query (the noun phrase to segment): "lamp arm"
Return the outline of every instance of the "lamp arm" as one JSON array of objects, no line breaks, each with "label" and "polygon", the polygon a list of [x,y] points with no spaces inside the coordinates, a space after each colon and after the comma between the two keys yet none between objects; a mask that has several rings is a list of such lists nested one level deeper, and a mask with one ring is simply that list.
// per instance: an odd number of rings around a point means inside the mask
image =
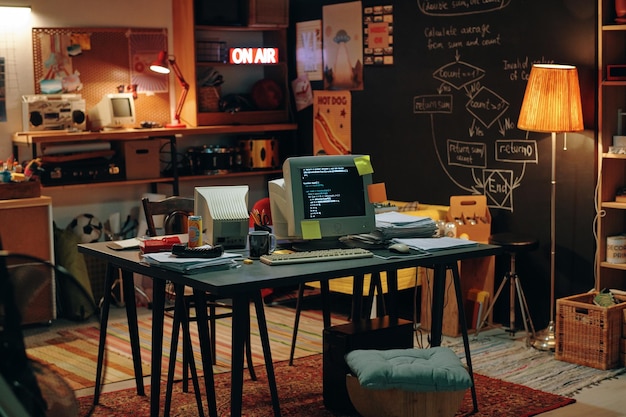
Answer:
[{"label": "lamp arm", "polygon": [[180,117],[184,103],[186,99],[189,89],[189,85],[184,78],[182,74],[178,65],[174,59],[169,59],[170,66],[171,66],[178,81],[182,89],[181,95],[179,97],[175,111],[174,117],[177,122],[180,122]]}]

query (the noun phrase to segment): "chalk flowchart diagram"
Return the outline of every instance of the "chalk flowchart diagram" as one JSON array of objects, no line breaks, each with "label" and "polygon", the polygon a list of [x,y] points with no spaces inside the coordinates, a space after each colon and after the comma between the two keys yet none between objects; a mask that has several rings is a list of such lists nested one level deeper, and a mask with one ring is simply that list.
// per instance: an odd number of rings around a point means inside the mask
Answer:
[{"label": "chalk flowchart diagram", "polygon": [[[515,137],[520,135],[515,124],[507,114],[512,105],[485,82],[486,70],[461,58],[460,50],[472,48],[483,48],[503,42],[499,33],[494,33],[488,22],[480,25],[465,26],[461,24],[427,27],[424,32],[426,49],[431,50],[454,50],[454,60],[439,67],[432,73],[432,77],[440,83],[435,92],[413,96],[413,114],[430,116],[432,139],[438,161],[445,173],[456,186],[472,194],[485,194],[489,207],[514,211],[514,192],[521,184],[528,164],[538,164],[537,141]],[[466,0],[417,0],[418,6],[422,13],[434,16],[457,16],[492,12],[506,7],[511,0],[490,1]],[[469,124],[457,130],[459,137],[452,137],[437,126],[438,114],[462,115],[467,117],[454,117],[454,123],[463,123],[470,119]],[[528,57],[503,63],[503,69],[509,73],[512,80],[524,71],[529,72],[531,64]]]}]

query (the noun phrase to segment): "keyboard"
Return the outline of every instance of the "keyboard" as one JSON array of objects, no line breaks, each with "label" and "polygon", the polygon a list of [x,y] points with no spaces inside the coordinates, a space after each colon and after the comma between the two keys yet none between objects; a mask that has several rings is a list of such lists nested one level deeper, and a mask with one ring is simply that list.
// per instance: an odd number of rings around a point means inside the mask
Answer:
[{"label": "keyboard", "polygon": [[315,262],[322,261],[330,261],[350,259],[372,257],[373,253],[368,250],[360,248],[339,248],[337,249],[328,249],[307,251],[287,253],[263,255],[260,257],[260,261],[268,265],[278,265]]}]

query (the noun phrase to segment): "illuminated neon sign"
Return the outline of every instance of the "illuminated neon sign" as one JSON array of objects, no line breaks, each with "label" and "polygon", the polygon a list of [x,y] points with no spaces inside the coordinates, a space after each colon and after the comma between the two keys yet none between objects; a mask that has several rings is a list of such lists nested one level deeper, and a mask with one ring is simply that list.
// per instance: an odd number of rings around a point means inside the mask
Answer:
[{"label": "illuminated neon sign", "polygon": [[229,61],[232,64],[241,64],[245,65],[254,64],[278,64],[278,48],[230,48]]}]

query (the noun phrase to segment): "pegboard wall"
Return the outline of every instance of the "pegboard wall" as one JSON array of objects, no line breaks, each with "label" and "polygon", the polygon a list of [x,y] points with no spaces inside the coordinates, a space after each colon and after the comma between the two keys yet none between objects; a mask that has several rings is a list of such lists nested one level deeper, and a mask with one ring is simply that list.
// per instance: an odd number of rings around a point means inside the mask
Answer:
[{"label": "pegboard wall", "polygon": [[137,121],[154,121],[163,124],[169,122],[170,116],[169,87],[169,76],[151,72],[148,67],[161,50],[167,50],[167,29],[96,28],[33,28],[32,32],[35,90],[37,94],[77,93],[82,95],[88,110],[97,104],[104,94],[111,93],[137,91],[135,103]]}]

